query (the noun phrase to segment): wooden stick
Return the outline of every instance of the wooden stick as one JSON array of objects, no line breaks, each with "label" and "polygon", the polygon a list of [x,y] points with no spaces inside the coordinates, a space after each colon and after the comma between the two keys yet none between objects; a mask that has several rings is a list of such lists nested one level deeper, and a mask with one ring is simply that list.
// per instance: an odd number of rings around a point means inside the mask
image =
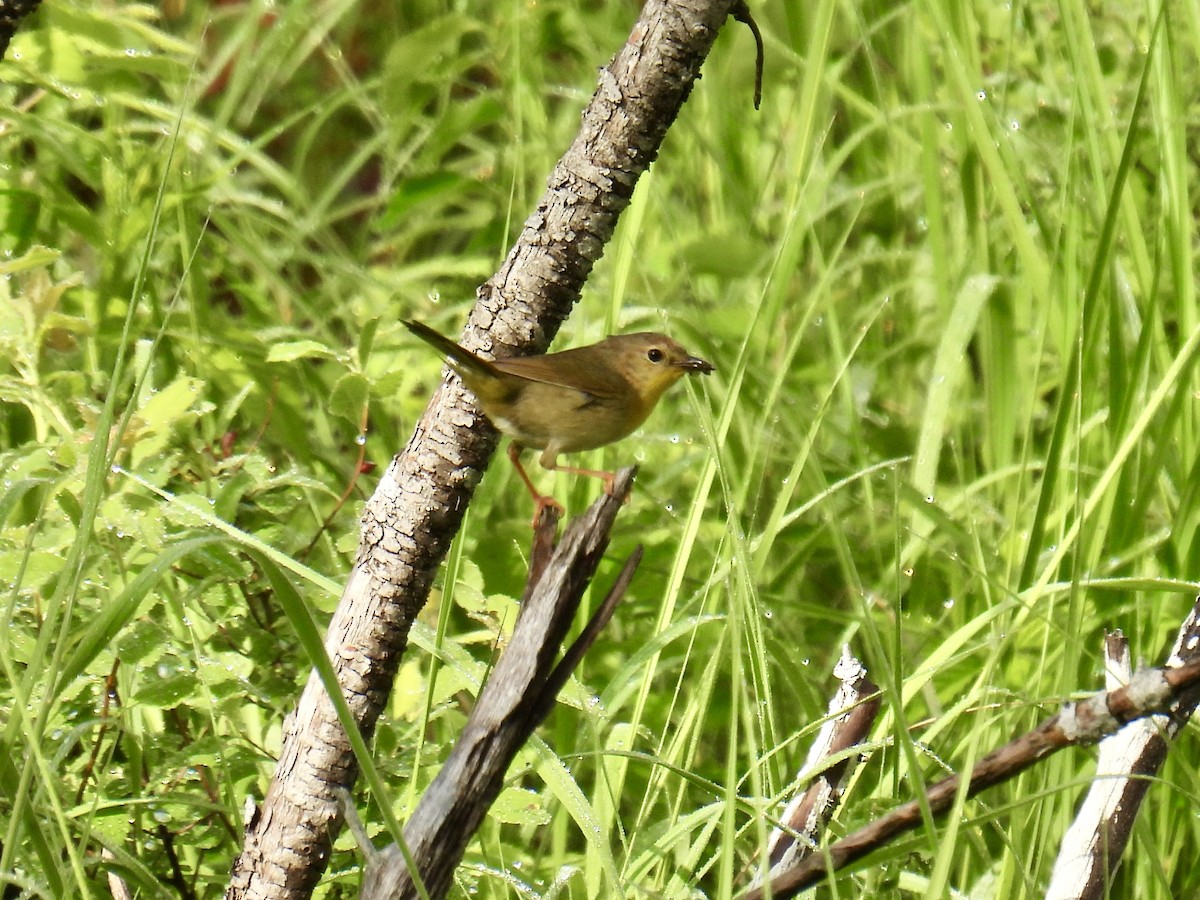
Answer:
[{"label": "wooden stick", "polygon": [[[970,773],[967,796],[972,796],[1012,778],[1064,747],[1093,743],[1138,718],[1170,711],[1181,694],[1200,685],[1200,660],[1178,668],[1147,668],[1134,673],[1129,685],[1116,691],[1099,693],[1077,703],[1066,703],[1061,711],[1033,730],[986,756]],[[770,881],[770,896],[778,900],[793,897],[822,879],[879,848],[902,833],[916,829],[922,822],[920,803],[912,801],[807,858],[799,866]],[[951,808],[963,778],[956,774],[931,786],[926,793],[927,805],[935,815]],[[741,895],[742,900],[761,900],[768,895],[760,886]]]},{"label": "wooden stick", "polygon": [[[445,896],[465,849],[500,790],[513,758],[554,705],[557,694],[616,608],[641,557],[641,547],[630,557],[602,605],[571,648],[557,661],[559,650],[608,542],[610,529],[632,484],[635,469],[622,469],[617,476],[614,497],[603,494],[584,515],[574,520],[525,599],[509,642],[480,693],[462,733],[444,765],[425,792],[404,830],[404,839],[431,899]],[[370,857],[360,896],[364,900],[401,900],[418,896],[399,849],[388,849]]]}]

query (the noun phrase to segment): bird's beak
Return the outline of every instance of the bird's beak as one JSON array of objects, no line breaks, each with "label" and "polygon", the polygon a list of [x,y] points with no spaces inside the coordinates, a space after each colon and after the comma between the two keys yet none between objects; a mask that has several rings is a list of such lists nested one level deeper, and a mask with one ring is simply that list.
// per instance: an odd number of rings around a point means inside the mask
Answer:
[{"label": "bird's beak", "polygon": [[715,366],[711,363],[701,358],[692,356],[689,356],[675,364],[675,365],[683,369],[690,371],[698,372],[702,374],[708,374],[715,371]]}]

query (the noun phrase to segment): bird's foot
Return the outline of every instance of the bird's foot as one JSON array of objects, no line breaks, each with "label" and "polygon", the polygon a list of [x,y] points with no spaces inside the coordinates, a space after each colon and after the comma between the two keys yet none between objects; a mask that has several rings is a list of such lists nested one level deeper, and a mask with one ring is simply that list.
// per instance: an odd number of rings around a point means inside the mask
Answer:
[{"label": "bird's foot", "polygon": [[535,509],[531,524],[535,531],[542,527],[544,522],[549,522],[551,527],[556,526],[558,520],[565,516],[565,508],[556,500],[552,496],[535,494]]},{"label": "bird's foot", "polygon": [[[617,472],[602,472],[597,471],[586,473],[602,479],[606,495],[612,497],[616,495],[615,482]],[[623,505],[627,505],[630,503],[632,494],[627,492],[622,501]]]}]

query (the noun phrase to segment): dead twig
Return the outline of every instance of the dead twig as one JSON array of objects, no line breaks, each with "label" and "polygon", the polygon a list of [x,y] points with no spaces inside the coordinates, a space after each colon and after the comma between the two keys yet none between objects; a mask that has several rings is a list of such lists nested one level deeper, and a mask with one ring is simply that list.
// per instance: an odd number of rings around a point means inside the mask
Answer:
[{"label": "dead twig", "polygon": [[[1065,704],[1060,712],[1037,727],[985,757],[971,770],[967,792],[968,798],[1012,778],[1053,753],[1070,746],[1092,744],[1130,722],[1151,715],[1171,712],[1182,693],[1200,684],[1200,660],[1177,668],[1146,668],[1135,673],[1128,686],[1115,691],[1097,693],[1084,700]],[[815,854],[770,882],[770,896],[779,899],[792,897],[836,871],[878,849],[900,834],[916,829],[922,822],[920,804],[913,800]],[[929,787],[925,800],[933,814],[943,813],[952,806],[963,778],[956,774]],[[741,900],[760,900],[768,895],[760,886],[741,895]]]},{"label": "dead twig", "polygon": [[[1116,873],[1146,792],[1165,761],[1169,743],[1187,722],[1200,700],[1200,692],[1188,691],[1168,716],[1154,716],[1139,720],[1101,743],[1095,777],[1076,817],[1063,838],[1046,895],[1047,900],[1095,900],[1109,895],[1109,888]],[[1128,644],[1119,631],[1105,637],[1106,683],[1111,691],[1128,683],[1133,674]],[[1166,666],[1177,667],[1196,660],[1200,633],[1200,599],[1199,597],[1180,628]]]},{"label": "dead twig", "polygon": [[[802,771],[819,771],[809,782],[807,789],[788,804],[780,818],[781,826],[773,831],[767,843],[768,877],[773,876],[790,869],[812,853],[817,846],[823,829],[840,802],[844,786],[854,768],[854,757],[842,754],[865,741],[876,718],[880,705],[878,687],[867,678],[866,667],[845,648],[833,671],[842,683],[830,702],[827,717],[810,749]],[[823,769],[822,761],[840,756],[839,760]],[[751,886],[757,886],[762,882],[761,869]]]},{"label": "dead twig", "polygon": [[[559,650],[606,546],[614,520],[630,490],[635,470],[627,468],[617,473],[613,496],[602,495],[584,515],[572,521],[561,542],[531,582],[511,637],[479,695],[463,731],[443,767],[428,788],[404,830],[404,839],[431,899],[444,896],[467,845],[503,786],[504,778],[513,758],[553,707],[559,691],[608,621],[624,593],[642,556],[640,547],[630,556],[605,599],[577,639],[556,663]],[[418,895],[399,848],[369,855],[360,896],[365,900],[400,900]]]}]

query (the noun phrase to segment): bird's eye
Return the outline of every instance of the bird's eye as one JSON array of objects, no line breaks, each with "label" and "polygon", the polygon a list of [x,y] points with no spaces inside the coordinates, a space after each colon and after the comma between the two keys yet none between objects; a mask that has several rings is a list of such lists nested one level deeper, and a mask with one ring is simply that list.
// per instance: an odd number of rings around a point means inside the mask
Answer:
[{"label": "bird's eye", "polygon": [[662,350],[656,347],[648,350],[647,357],[651,362],[656,363],[661,362],[664,358],[664,354]]}]

